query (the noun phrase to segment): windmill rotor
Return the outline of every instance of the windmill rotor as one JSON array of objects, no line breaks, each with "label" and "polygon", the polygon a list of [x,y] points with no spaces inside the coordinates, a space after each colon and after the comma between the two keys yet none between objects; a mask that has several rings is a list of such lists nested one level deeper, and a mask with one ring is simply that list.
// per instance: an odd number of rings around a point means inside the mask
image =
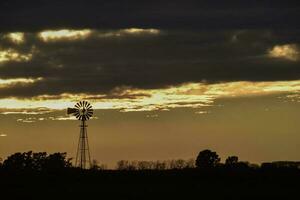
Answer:
[{"label": "windmill rotor", "polygon": [[92,107],[90,103],[86,101],[81,101],[77,103],[76,103],[74,107],[75,108],[68,108],[67,113],[70,114],[74,115],[78,120],[84,121],[88,120],[92,117],[93,113],[93,111]]}]

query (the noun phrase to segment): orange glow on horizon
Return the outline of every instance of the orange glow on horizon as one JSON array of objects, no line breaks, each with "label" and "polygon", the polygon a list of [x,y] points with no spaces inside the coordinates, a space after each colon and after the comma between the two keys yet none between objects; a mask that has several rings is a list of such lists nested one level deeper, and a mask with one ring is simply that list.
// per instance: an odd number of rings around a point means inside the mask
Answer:
[{"label": "orange glow on horizon", "polygon": [[[103,94],[94,95],[82,93],[80,94],[72,94],[66,93],[59,95],[42,95],[26,99],[8,98],[0,99],[1,108],[10,109],[17,109],[28,108],[32,109],[37,108],[45,108],[57,110],[64,109],[68,107],[71,107],[79,100],[85,99],[92,102],[94,109],[118,109],[125,112],[132,111],[141,111],[164,110],[180,107],[198,108],[212,105],[216,99],[223,98],[230,98],[248,96],[255,96],[285,93],[297,93],[300,89],[300,80],[295,81],[260,82],[235,82],[211,84],[197,83],[190,83],[181,85],[177,87],[172,87],[164,89],[153,89],[149,90],[137,89],[125,89],[119,93],[120,99],[116,93],[112,98]],[[6,84],[20,81],[29,84],[40,80],[42,79],[32,80],[21,79],[19,80],[2,80],[2,84]],[[128,97],[121,96],[128,93]]]}]

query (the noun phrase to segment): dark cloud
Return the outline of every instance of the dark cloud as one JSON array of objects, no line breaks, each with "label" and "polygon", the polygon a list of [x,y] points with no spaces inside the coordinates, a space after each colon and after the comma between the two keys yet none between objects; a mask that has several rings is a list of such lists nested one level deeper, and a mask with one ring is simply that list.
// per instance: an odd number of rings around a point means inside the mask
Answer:
[{"label": "dark cloud", "polygon": [[9,87],[0,89],[1,96],[13,96],[28,97],[45,94],[56,95],[67,92],[72,93],[108,94],[118,87],[147,88],[160,88],[190,82],[205,82],[209,83],[235,81],[263,81],[292,80],[300,78],[299,61],[293,61],[268,57],[267,52],[276,45],[298,42],[299,38],[290,39],[285,32],[235,30],[237,31],[202,31],[198,32],[192,31],[164,31],[160,34],[150,35],[125,35],[121,37],[99,37],[100,32],[95,31],[90,37],[82,40],[67,41],[65,40],[45,43],[32,34],[27,35],[28,39],[24,45],[16,45],[6,46],[6,48],[13,48],[22,53],[29,53],[34,45],[35,49],[31,62],[9,62],[0,64],[0,78],[34,78],[43,77],[44,79],[33,84],[16,84]]},{"label": "dark cloud", "polygon": [[[21,61],[13,61],[0,63],[0,78],[4,79],[13,78],[31,78],[44,77],[41,81],[31,84],[16,84],[9,87],[0,88],[0,97],[10,96],[29,97],[46,94],[57,95],[68,92],[73,93],[105,94],[109,96],[117,96],[114,92],[116,88],[160,88],[190,82],[205,82],[209,83],[235,81],[261,81],[294,80],[300,78],[299,60],[295,61],[278,58],[271,58],[267,56],[268,51],[276,45],[295,44],[299,47],[300,41],[300,25],[297,21],[300,17],[300,5],[299,1],[198,1],[107,1],[20,1],[11,0],[0,2],[0,50],[12,49],[24,55],[32,53],[32,58],[29,62]],[[91,28],[95,31],[88,38],[76,40],[64,40],[44,42],[37,36],[39,30],[69,28],[76,29]],[[160,34],[124,34],[120,37],[112,36],[100,37],[99,34],[116,33],[121,29],[130,27],[149,28],[155,28],[160,30]],[[25,31],[25,42],[18,45],[8,41],[4,36],[9,31]]]},{"label": "dark cloud", "polygon": [[227,1],[209,0],[191,0],[187,1],[177,0],[168,1],[154,0],[150,1],[138,0],[111,0],[107,1],[99,0],[80,1],[62,0],[58,1],[38,0],[28,0],[24,1],[12,0],[2,0],[0,3],[0,28],[7,31],[18,30],[37,30],[67,27],[72,28],[93,28],[97,29],[108,28],[120,28],[133,27],[171,29],[245,29],[253,28],[255,29],[262,28],[300,28],[298,21],[300,17],[300,2],[296,0],[283,1],[279,0],[231,0]]}]

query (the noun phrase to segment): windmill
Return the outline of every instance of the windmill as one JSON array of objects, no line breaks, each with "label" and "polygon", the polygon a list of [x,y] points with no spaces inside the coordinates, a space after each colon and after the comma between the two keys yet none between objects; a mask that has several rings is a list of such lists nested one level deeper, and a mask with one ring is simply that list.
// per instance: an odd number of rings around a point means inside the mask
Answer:
[{"label": "windmill", "polygon": [[86,121],[90,119],[90,118],[93,114],[93,110],[91,105],[89,102],[85,101],[81,101],[77,103],[76,103],[74,107],[75,108],[68,108],[67,110],[67,114],[69,114],[74,115],[77,119],[81,121],[80,129],[80,133],[77,150],[76,158],[75,162],[75,166],[86,170],[87,166],[91,166],[91,161],[89,148],[87,132],[87,128]]}]

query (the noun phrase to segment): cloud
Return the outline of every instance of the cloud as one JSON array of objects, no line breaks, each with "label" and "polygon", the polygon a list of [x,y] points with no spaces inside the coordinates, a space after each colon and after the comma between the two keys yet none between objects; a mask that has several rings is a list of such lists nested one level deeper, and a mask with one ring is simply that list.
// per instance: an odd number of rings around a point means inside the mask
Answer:
[{"label": "cloud", "polygon": [[7,0],[2,0],[0,6],[1,20],[0,25],[5,31],[19,30],[28,31],[50,29],[67,28],[80,29],[84,28],[93,29],[119,29],[129,27],[153,28],[166,29],[199,29],[203,30],[212,29],[266,29],[270,28],[279,29],[298,29],[300,24],[296,22],[300,17],[300,6],[298,0],[281,1],[275,0],[271,2],[267,0],[254,1],[246,0],[242,1],[236,0],[223,2],[215,0],[205,1],[192,0],[188,1],[175,0],[169,1],[146,1],[130,0],[125,3],[120,0],[112,0],[108,1],[100,0],[96,1],[92,0],[88,2],[81,0],[75,2],[70,0],[58,1],[43,1],[29,0],[22,2]]},{"label": "cloud", "polygon": [[[58,116],[45,118],[44,120],[48,120],[61,121],[77,120],[79,120],[74,116],[70,115],[68,116]],[[89,119],[91,120],[97,119],[99,118],[94,116]]]},{"label": "cloud", "polygon": [[47,120],[62,121],[75,120],[79,120],[75,117],[70,115],[71,116],[63,116],[49,117],[48,119],[44,119]]},{"label": "cloud", "polygon": [[296,44],[287,44],[283,45],[278,45],[274,46],[270,51],[269,49],[269,56],[275,58],[281,58],[286,59],[292,61],[298,61],[300,57],[299,49]]},{"label": "cloud", "polygon": [[0,134],[0,137],[6,137],[8,135],[6,134]]},{"label": "cloud", "polygon": [[[104,94],[102,100],[98,95],[94,96],[89,94],[65,94],[58,99],[57,97],[42,100],[38,99],[1,99],[0,104],[5,108],[2,113],[7,114],[15,114],[25,108],[24,113],[18,113],[21,114],[39,114],[59,110],[65,110],[69,107],[73,107],[78,100],[87,99],[90,101],[94,109],[116,109],[123,112],[136,111],[144,111],[167,110],[175,108],[201,108],[209,106],[214,106],[217,99],[224,98],[232,98],[248,96],[257,96],[279,94],[299,93],[300,89],[300,80],[295,81],[284,81],[262,82],[235,82],[208,84],[204,83],[189,83],[178,86],[158,89],[127,89],[126,94],[137,94],[141,93],[146,95],[133,98],[117,98],[117,92],[114,98],[106,98]],[[64,116],[60,116],[57,118],[52,118],[58,120],[66,120],[70,118]],[[30,119],[26,119],[26,121],[35,121],[31,117]],[[42,105],[46,108],[41,109]],[[13,110],[17,108],[20,110]]]},{"label": "cloud", "polygon": [[211,112],[209,111],[198,111],[194,113],[197,114],[201,114],[199,115],[205,114],[209,114]]},{"label": "cloud", "polygon": [[42,80],[44,78],[38,77],[40,78],[23,78],[7,79],[1,79],[0,77],[0,88],[4,88],[15,87],[17,85],[24,85],[22,86],[35,83]]},{"label": "cloud", "polygon": [[26,123],[34,123],[35,122],[35,118],[30,117],[28,118],[22,119],[24,118],[17,119],[17,122]]},{"label": "cloud", "polygon": [[16,121],[22,123],[34,123],[40,121],[49,121],[47,120],[56,121],[75,120],[78,120],[74,117],[70,116],[51,116],[49,117],[25,117],[17,119]]},{"label": "cloud", "polygon": [[150,114],[146,115],[146,118],[158,118],[160,116],[157,114]]},{"label": "cloud", "polygon": [[27,62],[31,60],[32,59],[32,55],[31,53],[25,54],[23,54],[13,49],[9,49],[3,50],[0,49],[0,64],[6,62],[12,61],[21,62]]},{"label": "cloud", "polygon": [[124,29],[119,31],[122,35],[122,33],[131,34],[139,35],[142,34],[159,34],[160,32],[160,30],[156,29],[150,29],[134,28],[127,28],[129,29]]},{"label": "cloud", "polygon": [[67,40],[72,40],[83,39],[89,36],[92,32],[92,31],[87,29],[79,30],[73,30],[64,29],[60,30],[53,30],[43,31],[38,34],[41,39],[46,42],[48,41]]},{"label": "cloud", "polygon": [[[47,116],[39,117],[32,116],[30,117],[26,117],[26,115],[22,116],[21,116],[15,121],[22,123],[33,123],[45,121],[71,121],[78,120],[75,116],[69,115],[69,116],[57,114],[58,113],[51,113],[51,116]],[[92,120],[98,119],[98,117],[94,117],[96,116],[92,117],[89,119]]]},{"label": "cloud", "polygon": [[122,37],[133,37],[150,36],[159,35],[163,32],[161,30],[157,29],[150,28],[146,29],[138,28],[126,28],[126,29],[108,30],[94,30],[94,36],[101,38],[114,38],[114,39]]},{"label": "cloud", "polygon": [[293,92],[289,94],[282,97],[278,97],[281,99],[286,102],[289,102],[300,103],[300,92]]},{"label": "cloud", "polygon": [[[9,109],[34,108],[45,107],[52,109],[64,109],[71,106],[81,98],[92,101],[99,108],[123,109],[125,111],[168,109],[175,107],[198,107],[212,105],[216,98],[244,95],[261,95],[277,92],[295,91],[298,86],[291,84],[299,80],[300,74],[299,64],[300,26],[297,20],[300,16],[300,1],[281,2],[277,1],[234,1],[230,2],[210,1],[142,1],[132,0],[125,4],[119,0],[103,1],[63,1],[39,2],[32,0],[24,2],[7,1],[0,1],[1,28],[0,33],[0,103]],[[270,81],[272,86],[266,86]],[[238,89],[245,86],[245,90]],[[191,91],[198,93],[192,95]],[[288,84],[283,86],[278,83]]]},{"label": "cloud", "polygon": [[[43,108],[39,107],[41,108],[32,108],[34,109],[22,108],[17,109],[15,108],[0,108],[0,114],[5,115],[41,115],[49,113],[54,111],[54,109]],[[5,104],[4,107],[6,107]]]},{"label": "cloud", "polygon": [[[178,31],[154,29],[128,28],[113,30],[91,30],[90,34],[83,39],[70,40],[66,38],[59,39],[54,42],[44,42],[39,37],[40,32],[24,32],[26,43],[19,45],[8,43],[4,40],[0,40],[4,50],[9,48],[13,52],[17,52],[21,55],[31,55],[29,60],[6,59],[0,66],[0,79],[43,79],[29,84],[16,84],[0,88],[0,98],[14,97],[18,98],[55,97],[59,98],[62,94],[88,94],[102,98],[114,98],[114,91],[120,88],[125,92],[127,88],[150,89],[156,89],[179,85],[186,83],[212,83],[242,81],[273,81],[296,80],[300,78],[299,59],[292,62],[285,62],[266,55],[269,50],[281,43],[298,45],[300,38],[297,31],[289,32],[253,30],[213,31]],[[125,94],[121,97],[120,92],[118,98],[134,98]],[[76,35],[74,31],[83,31],[84,29],[72,29],[71,33]],[[146,94],[133,94],[137,96]],[[233,37],[237,39],[233,42]]]},{"label": "cloud", "polygon": [[4,37],[6,37],[12,42],[17,44],[21,44],[25,41],[24,37],[24,33],[20,32],[13,32],[8,34]]}]

